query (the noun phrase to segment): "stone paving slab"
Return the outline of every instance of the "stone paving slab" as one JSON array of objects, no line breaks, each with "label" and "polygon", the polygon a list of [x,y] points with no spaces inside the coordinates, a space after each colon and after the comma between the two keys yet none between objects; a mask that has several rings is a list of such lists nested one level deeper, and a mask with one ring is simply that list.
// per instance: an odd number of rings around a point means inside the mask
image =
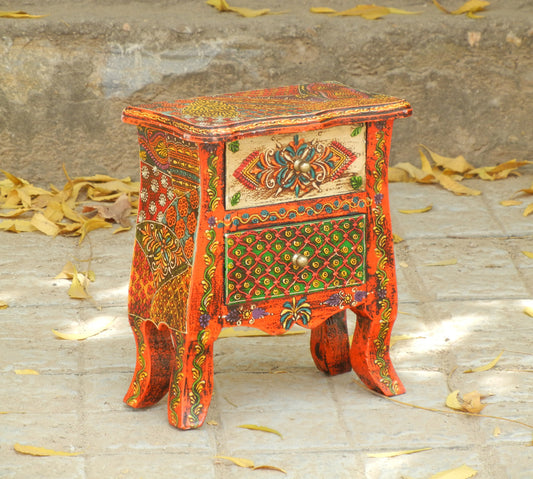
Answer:
[{"label": "stone paving slab", "polygon": [[[135,344],[127,320],[127,293],[133,232],[111,235],[109,231],[94,231],[80,247],[77,239],[45,237],[37,234],[0,234],[0,298],[10,306],[0,312],[0,413],[0,450],[0,478],[161,479],[177,477],[217,479],[286,477],[290,478],[425,479],[437,472],[466,464],[479,471],[477,478],[529,479],[533,474],[533,430],[517,423],[433,412],[400,405],[368,392],[351,373],[329,378],[316,370],[309,352],[309,332],[287,337],[226,338],[215,342],[215,390],[207,422],[199,431],[180,431],[167,425],[166,399],[146,410],[133,410],[121,403],[134,368]],[[533,182],[532,174],[495,183],[476,182],[484,195],[474,198],[459,198],[434,186],[392,184],[391,197],[394,230],[406,240],[396,245],[401,310],[392,335],[409,335],[392,346],[391,357],[408,391],[397,400],[439,410],[451,389],[487,393],[485,413],[533,425],[533,319],[523,313],[524,306],[533,306],[533,262],[520,252],[533,249],[531,217],[525,218],[520,208],[503,208],[498,202]],[[76,262],[83,269],[89,256],[97,280],[90,285],[93,302],[70,300],[67,282],[53,278],[68,260]],[[72,342],[55,339],[52,329],[64,331],[104,324],[115,318],[109,329],[84,341]],[[31,457],[17,454],[12,447],[16,442],[83,454],[73,457]],[[271,470],[246,470],[220,459],[216,455],[239,456],[287,470],[287,475]],[[367,454],[430,447],[424,452],[390,458],[371,458]],[[466,369],[486,364],[504,350],[496,367],[483,373],[464,374]],[[274,428],[284,436],[246,430],[237,426],[252,423]],[[422,215],[402,215],[398,209],[421,207],[432,203],[435,209]],[[426,264],[455,257],[456,265],[437,267]],[[16,375],[15,369],[36,369],[40,375]],[[348,315],[349,330],[353,332],[355,316]]]}]

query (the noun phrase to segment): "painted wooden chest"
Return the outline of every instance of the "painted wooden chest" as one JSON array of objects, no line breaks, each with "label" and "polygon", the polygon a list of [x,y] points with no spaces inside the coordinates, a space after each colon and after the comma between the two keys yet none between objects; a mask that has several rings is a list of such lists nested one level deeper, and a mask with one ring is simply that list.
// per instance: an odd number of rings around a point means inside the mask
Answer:
[{"label": "painted wooden chest", "polygon": [[[223,327],[252,326],[272,334],[283,334],[295,324],[311,329],[311,353],[318,369],[333,375],[353,369],[367,386],[388,396],[405,392],[389,358],[389,341],[397,310],[397,292],[387,186],[388,156],[394,119],[411,115],[407,101],[382,95],[364,93],[333,81],[127,107],[122,120],[137,126],[140,149],[141,190],[129,294],[129,318],[137,343],[136,369],[124,402],[133,407],[145,407],[158,401],[168,392],[169,423],[183,429],[200,427],[206,417],[213,389],[213,344]],[[349,346],[345,315],[348,308],[358,316],[353,341]]]}]

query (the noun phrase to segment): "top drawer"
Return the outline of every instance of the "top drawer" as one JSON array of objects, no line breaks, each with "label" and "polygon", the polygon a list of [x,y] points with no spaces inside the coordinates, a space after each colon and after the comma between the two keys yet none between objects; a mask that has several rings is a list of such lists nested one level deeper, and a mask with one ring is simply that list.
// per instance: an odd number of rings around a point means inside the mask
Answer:
[{"label": "top drawer", "polygon": [[357,124],[314,131],[283,135],[252,137],[246,138],[226,144],[226,209],[235,209],[293,201],[303,198],[316,198],[347,193],[364,189],[365,184],[366,136],[366,124]]}]

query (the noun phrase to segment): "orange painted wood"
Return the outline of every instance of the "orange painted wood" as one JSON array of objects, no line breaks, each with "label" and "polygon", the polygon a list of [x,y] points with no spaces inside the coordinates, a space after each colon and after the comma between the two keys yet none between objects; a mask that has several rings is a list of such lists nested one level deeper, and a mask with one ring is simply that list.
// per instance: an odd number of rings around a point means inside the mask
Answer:
[{"label": "orange painted wood", "polygon": [[[311,353],[318,369],[333,375],[353,369],[367,386],[389,396],[405,391],[389,357],[390,336],[397,312],[397,293],[388,199],[387,170],[393,119],[411,115],[410,105],[404,100],[361,92],[334,82],[328,82],[130,107],[124,111],[123,121],[137,125],[140,150],[141,189],[129,293],[129,316],[137,347],[136,368],[124,402],[135,408],[154,404],[168,392],[168,422],[182,430],[199,427],[205,421],[213,391],[213,345],[222,327],[249,326],[280,335],[296,324],[311,329]],[[358,315],[353,342],[349,347],[345,316],[348,308]]]}]

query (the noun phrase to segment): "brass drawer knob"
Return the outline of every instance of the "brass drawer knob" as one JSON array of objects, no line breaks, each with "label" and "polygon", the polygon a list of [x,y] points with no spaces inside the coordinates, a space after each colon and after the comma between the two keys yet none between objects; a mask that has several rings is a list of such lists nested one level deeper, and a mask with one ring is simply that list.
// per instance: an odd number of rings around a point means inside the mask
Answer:
[{"label": "brass drawer knob", "polygon": [[302,254],[297,253],[293,255],[292,260],[291,259],[293,265],[298,268],[301,268],[306,267],[309,261],[309,258]]}]

